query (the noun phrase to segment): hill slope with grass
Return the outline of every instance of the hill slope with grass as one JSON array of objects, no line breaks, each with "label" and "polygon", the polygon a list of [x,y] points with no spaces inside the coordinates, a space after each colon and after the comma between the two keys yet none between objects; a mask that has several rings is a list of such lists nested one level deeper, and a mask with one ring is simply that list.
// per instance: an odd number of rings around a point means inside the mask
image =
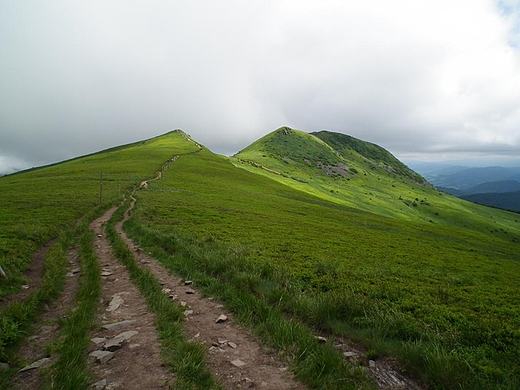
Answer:
[{"label": "hill slope with grass", "polygon": [[[208,153],[182,157],[162,178],[141,194],[133,218],[127,226],[133,237],[179,272],[219,292],[229,305],[243,311],[243,319],[269,338],[281,331],[271,322],[268,308],[272,307],[331,337],[348,337],[364,344],[370,357],[376,360],[395,355],[408,372],[437,388],[508,388],[515,384],[519,368],[515,358],[520,346],[520,312],[516,303],[520,280],[519,245],[511,241],[518,236],[518,215],[475,205],[444,195],[438,195],[434,190],[381,168],[370,169],[356,162],[357,176],[333,178],[317,165],[347,163],[335,149],[307,134],[283,129],[278,133],[271,134],[230,159]],[[400,200],[385,201],[384,195],[397,198],[396,188],[411,197],[420,194],[429,204],[406,205]],[[436,218],[440,223],[425,222],[423,214],[434,215],[435,210],[444,215]],[[509,231],[489,231],[495,220],[508,227]],[[371,203],[366,207],[366,184],[379,204]],[[296,136],[298,149],[288,137],[285,145],[276,138]],[[296,340],[286,341],[285,348],[298,350]],[[484,216],[492,221],[489,226],[480,220]],[[450,214],[442,208],[452,203]],[[362,200],[356,200],[356,194],[362,194]],[[399,213],[400,207],[411,211]]]},{"label": "hill slope with grass", "polygon": [[235,155],[232,160],[235,165],[251,172],[269,177],[293,188],[333,202],[380,215],[411,221],[417,221],[466,228],[488,232],[505,239],[520,240],[520,226],[508,212],[495,211],[490,214],[488,209],[440,192],[427,183],[425,179],[413,171],[384,149],[376,145],[356,139],[347,135],[322,131],[310,134],[283,127],[267,135]]},{"label": "hill slope with grass", "polygon": [[[238,321],[279,351],[295,375],[311,389],[354,389],[370,387],[359,365],[368,367],[369,358],[382,366],[385,361],[398,361],[402,370],[428,387],[447,389],[510,389],[519,387],[520,315],[517,299],[520,293],[520,220],[519,215],[473,204],[436,191],[384,149],[340,134],[326,133],[309,134],[284,127],[264,137],[231,158],[216,155],[179,132],[43,168],[0,178],[0,194],[6,217],[0,231],[1,259],[18,282],[0,280],[0,289],[6,297],[20,287],[33,250],[52,239],[72,232],[76,221],[120,201],[123,195],[163,168],[160,176],[135,194],[137,200],[130,219],[122,226],[137,244],[175,274],[180,275],[231,310]],[[0,359],[8,355],[18,339],[4,336],[14,329],[26,332],[15,314],[0,326]],[[342,344],[346,351],[359,344],[358,359],[346,359],[335,345]],[[20,257],[12,248],[26,244],[27,251]],[[324,335],[330,342],[320,345],[313,335]],[[58,275],[65,267],[63,260],[56,265]],[[63,248],[75,244],[69,240],[62,243]],[[100,207],[100,183],[104,190]]]},{"label": "hill slope with grass", "polygon": [[[21,273],[29,266],[31,255],[38,247],[60,236],[63,229],[70,229],[77,220],[95,207],[112,203],[138,184],[145,177],[151,176],[164,162],[173,157],[172,143],[178,140],[182,143],[186,135],[179,131],[169,133],[163,136],[111,149],[49,166],[37,168],[5,176],[0,178],[0,202],[2,206],[2,223],[0,227],[0,253],[2,257],[2,267],[11,276],[8,281],[0,286],[0,298],[5,295],[20,288]],[[187,142],[184,146],[179,146],[178,150],[199,150],[191,143]]]}]

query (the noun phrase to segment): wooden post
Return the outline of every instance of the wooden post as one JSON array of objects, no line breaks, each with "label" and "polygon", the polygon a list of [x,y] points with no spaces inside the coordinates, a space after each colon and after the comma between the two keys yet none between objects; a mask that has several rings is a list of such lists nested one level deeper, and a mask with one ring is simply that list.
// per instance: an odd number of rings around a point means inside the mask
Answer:
[{"label": "wooden post", "polygon": [[103,175],[102,170],[100,173],[100,206],[102,203],[103,187],[103,181],[102,183]]}]

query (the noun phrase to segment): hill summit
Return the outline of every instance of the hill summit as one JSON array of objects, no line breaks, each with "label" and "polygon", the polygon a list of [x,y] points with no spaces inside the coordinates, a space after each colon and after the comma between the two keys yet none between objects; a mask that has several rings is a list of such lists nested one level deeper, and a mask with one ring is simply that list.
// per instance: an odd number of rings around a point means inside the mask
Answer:
[{"label": "hill summit", "polygon": [[383,148],[375,144],[360,140],[348,135],[327,131],[308,133],[286,127],[281,127],[260,139],[234,156],[238,158],[251,159],[260,162],[268,162],[272,165],[276,160],[288,165],[282,171],[288,174],[291,170],[289,167],[307,170],[308,167],[316,168],[324,174],[348,179],[365,171],[373,171],[384,172],[405,178],[427,186],[426,180],[418,174],[409,168],[389,152]]}]

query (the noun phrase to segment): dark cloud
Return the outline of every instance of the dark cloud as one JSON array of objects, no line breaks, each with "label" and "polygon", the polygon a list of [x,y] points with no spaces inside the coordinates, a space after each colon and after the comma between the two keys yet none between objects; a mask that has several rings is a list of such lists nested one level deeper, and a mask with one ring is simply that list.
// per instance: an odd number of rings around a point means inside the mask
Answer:
[{"label": "dark cloud", "polygon": [[520,59],[518,42],[518,3],[512,0],[440,1],[425,4],[407,0],[397,2],[291,1],[244,2],[226,0],[218,2],[118,1],[71,2],[63,0],[43,3],[36,1],[4,2],[0,5],[0,131],[0,170],[44,164],[151,137],[179,127],[219,154],[232,154],[278,126],[287,125],[307,131],[326,129],[346,133],[378,144],[399,155],[449,156],[459,153],[520,155]]}]

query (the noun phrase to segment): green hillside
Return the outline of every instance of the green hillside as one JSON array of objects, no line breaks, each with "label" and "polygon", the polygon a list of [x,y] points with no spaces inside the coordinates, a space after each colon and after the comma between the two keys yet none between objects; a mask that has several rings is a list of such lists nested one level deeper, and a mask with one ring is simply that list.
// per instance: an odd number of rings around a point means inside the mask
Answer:
[{"label": "green hillside", "polygon": [[348,161],[356,161],[361,165],[366,165],[370,169],[382,172],[378,169],[382,169],[388,173],[410,179],[416,183],[426,185],[426,180],[409,168],[386,150],[378,145],[360,140],[350,136],[342,134],[325,131],[321,131],[312,134],[328,144],[337,152]]},{"label": "green hillside", "polygon": [[[100,174],[103,170],[103,208],[120,201],[122,195],[164,167],[161,177],[136,193],[137,202],[131,218],[123,227],[135,240],[174,273],[179,274],[224,303],[247,326],[285,356],[292,371],[311,389],[353,389],[367,386],[358,369],[333,348],[334,342],[320,346],[309,334],[323,334],[332,339],[344,337],[366,348],[366,360],[392,357],[404,371],[432,389],[511,389],[520,387],[520,311],[517,301],[520,291],[520,215],[472,204],[436,191],[384,149],[347,136],[324,132],[313,135],[282,127],[229,159],[199,147],[181,131],[45,168],[0,178],[0,194],[6,222],[0,229],[0,260],[10,274],[18,275],[11,281],[0,280],[0,290],[5,297],[21,286],[23,270],[29,265],[31,253],[49,240],[73,229],[75,221],[99,207]],[[28,249],[21,255],[13,249],[23,245]]]},{"label": "green hillside", "polygon": [[330,201],[385,216],[412,221],[418,221],[466,228],[487,232],[508,240],[520,240],[520,225],[514,221],[510,213],[497,211],[490,213],[488,208],[482,207],[439,192],[433,188],[419,175],[402,163],[387,151],[379,146],[353,138],[347,135],[323,131],[310,134],[287,128],[280,128],[257,141],[235,155],[233,161],[235,165],[271,178],[291,187]]},{"label": "green hillside", "polygon": [[2,223],[0,227],[0,252],[2,268],[13,277],[0,285],[0,298],[5,295],[20,288],[22,278],[21,273],[29,266],[32,254],[38,248],[52,239],[58,238],[64,230],[70,229],[78,219],[101,203],[109,204],[121,198],[124,193],[139,184],[141,179],[150,177],[175,153],[199,150],[191,143],[182,141],[186,135],[181,132],[172,132],[164,136],[109,150],[46,167],[34,169],[0,178],[0,202],[2,206]]},{"label": "green hillside", "polygon": [[[332,178],[298,159],[341,161],[341,156],[321,141],[312,143],[312,136],[282,129],[257,142],[230,160],[208,153],[184,157],[159,181],[142,193],[131,228],[135,238],[148,245],[161,253],[183,253],[191,258],[187,278],[199,273],[252,294],[270,305],[274,305],[312,326],[337,334],[344,334],[362,340],[374,355],[397,354],[409,371],[442,388],[508,388],[519,368],[514,357],[520,350],[520,313],[516,304],[519,282],[518,244],[513,242],[518,236],[519,216],[469,204],[417,184],[411,179],[367,169],[357,161],[356,166],[362,174],[347,180]],[[419,194],[433,203],[406,206],[403,201],[395,202],[417,214],[402,213],[405,218],[385,217],[386,210],[370,213],[375,207],[352,207],[319,187],[339,189],[354,183],[358,194],[365,184],[372,185],[373,199],[383,198],[385,190],[395,197],[395,192],[375,183],[393,183],[410,197]],[[301,134],[298,146],[287,153],[275,138]],[[447,216],[441,223],[423,222],[428,207]],[[508,227],[507,231],[488,230],[495,220]],[[238,171],[229,161],[248,169]],[[451,217],[457,225],[470,227],[449,226]],[[489,225],[482,219],[483,214],[492,221]],[[477,222],[486,228],[476,232]],[[312,148],[319,156],[306,154]],[[394,203],[380,201],[386,208]],[[253,321],[262,322],[261,318],[254,316]],[[254,159],[257,165],[245,163]],[[450,214],[443,208],[450,205]]]}]

